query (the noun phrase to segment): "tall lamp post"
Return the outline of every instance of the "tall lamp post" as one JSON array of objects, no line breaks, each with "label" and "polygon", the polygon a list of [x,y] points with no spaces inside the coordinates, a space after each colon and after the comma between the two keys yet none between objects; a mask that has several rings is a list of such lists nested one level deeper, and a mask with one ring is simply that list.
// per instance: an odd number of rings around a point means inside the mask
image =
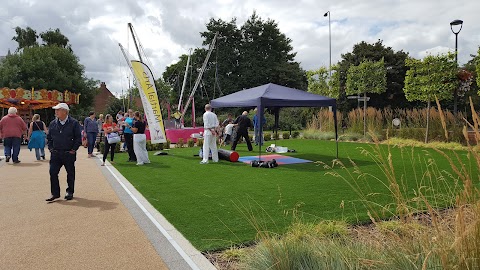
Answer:
[{"label": "tall lamp post", "polygon": [[[461,30],[463,26],[463,21],[458,19],[453,21],[450,24],[452,33],[456,34],[455,35],[455,60],[458,67],[458,35]],[[458,89],[455,89],[454,94],[454,112],[456,115],[457,111],[457,103]],[[454,31],[454,25],[456,28],[459,24],[460,28],[459,27],[458,31]]]},{"label": "tall lamp post", "polygon": [[327,17],[328,15],[329,25],[329,54],[330,58],[329,65],[329,80],[331,80],[331,75],[332,77],[331,70],[331,39],[331,24],[330,15],[330,11],[327,11],[324,15],[324,17]]}]

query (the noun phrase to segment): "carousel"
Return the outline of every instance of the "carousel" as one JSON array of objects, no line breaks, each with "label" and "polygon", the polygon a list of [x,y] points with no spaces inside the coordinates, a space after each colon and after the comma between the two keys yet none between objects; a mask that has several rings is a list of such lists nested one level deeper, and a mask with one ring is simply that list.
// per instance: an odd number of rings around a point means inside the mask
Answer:
[{"label": "carousel", "polygon": [[[68,91],[61,92],[57,90],[51,90],[43,89],[35,90],[33,87],[30,91],[22,88],[11,89],[6,87],[0,88],[0,107],[3,108],[16,107],[20,116],[28,123],[35,110],[38,110],[52,107],[59,103],[63,102],[69,104],[78,104],[79,102],[80,94],[76,94]],[[4,110],[2,108],[2,114],[4,114]]]}]

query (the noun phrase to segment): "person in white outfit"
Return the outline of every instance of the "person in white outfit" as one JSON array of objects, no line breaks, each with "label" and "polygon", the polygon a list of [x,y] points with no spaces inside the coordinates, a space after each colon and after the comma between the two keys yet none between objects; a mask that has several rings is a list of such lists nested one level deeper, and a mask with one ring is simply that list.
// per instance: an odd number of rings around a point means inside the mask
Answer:
[{"label": "person in white outfit", "polygon": [[217,134],[216,129],[219,125],[219,122],[216,114],[210,111],[212,108],[210,104],[205,104],[205,113],[203,114],[204,130],[203,157],[201,164],[207,164],[208,162],[210,150],[212,153],[212,158],[213,162],[218,162],[217,138]]},{"label": "person in white outfit", "polygon": [[148,157],[148,153],[146,147],[146,137],[145,132],[146,124],[141,116],[140,112],[136,111],[134,115],[135,120],[133,124],[130,128],[134,134],[133,137],[133,148],[135,155],[137,159],[137,165],[142,165],[150,163],[150,161]]}]

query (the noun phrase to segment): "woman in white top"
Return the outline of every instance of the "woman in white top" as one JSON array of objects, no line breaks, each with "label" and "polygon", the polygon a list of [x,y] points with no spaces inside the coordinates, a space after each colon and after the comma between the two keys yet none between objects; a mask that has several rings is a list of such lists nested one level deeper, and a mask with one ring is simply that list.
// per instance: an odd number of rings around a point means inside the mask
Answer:
[{"label": "woman in white top", "polygon": [[146,146],[146,137],[145,133],[146,125],[143,118],[140,113],[141,112],[135,111],[134,116],[135,120],[133,125],[130,128],[134,134],[133,137],[133,147],[135,155],[137,159],[137,165],[142,165],[150,163]]}]

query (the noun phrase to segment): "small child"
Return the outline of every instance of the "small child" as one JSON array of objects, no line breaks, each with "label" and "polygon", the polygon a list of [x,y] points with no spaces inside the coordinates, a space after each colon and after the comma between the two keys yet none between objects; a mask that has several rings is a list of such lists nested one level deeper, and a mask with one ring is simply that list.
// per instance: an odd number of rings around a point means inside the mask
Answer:
[{"label": "small child", "polygon": [[222,144],[226,144],[225,145],[232,143],[231,142],[234,124],[230,121],[229,122],[225,127],[224,132],[224,136]]}]

